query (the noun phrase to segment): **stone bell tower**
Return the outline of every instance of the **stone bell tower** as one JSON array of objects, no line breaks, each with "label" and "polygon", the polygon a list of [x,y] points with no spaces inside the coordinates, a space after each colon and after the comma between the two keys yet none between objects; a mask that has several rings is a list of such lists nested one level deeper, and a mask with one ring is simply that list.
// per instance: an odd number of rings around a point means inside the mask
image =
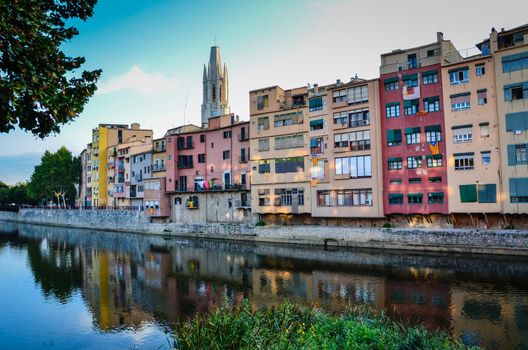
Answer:
[{"label": "stone bell tower", "polygon": [[201,120],[202,124],[207,123],[209,118],[231,113],[228,98],[228,76],[226,64],[222,65],[219,46],[212,46],[210,53],[210,59],[208,65],[204,65],[203,74],[203,102],[201,108]]}]

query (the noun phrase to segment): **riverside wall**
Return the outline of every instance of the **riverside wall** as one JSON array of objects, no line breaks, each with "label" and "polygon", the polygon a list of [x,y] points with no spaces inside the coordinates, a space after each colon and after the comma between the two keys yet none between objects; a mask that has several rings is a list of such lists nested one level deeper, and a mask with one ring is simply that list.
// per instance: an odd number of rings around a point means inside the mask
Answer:
[{"label": "riverside wall", "polygon": [[278,243],[302,246],[322,246],[326,249],[345,248],[367,248],[378,249],[491,254],[528,256],[528,231],[514,230],[439,229],[390,228],[315,226],[304,225],[290,226],[272,226],[260,227],[244,224],[196,224],[152,223],[139,211],[30,209],[21,209],[18,213],[4,212],[0,211],[0,220],[42,225],[68,227],[118,232],[130,232],[174,236],[269,243]]}]

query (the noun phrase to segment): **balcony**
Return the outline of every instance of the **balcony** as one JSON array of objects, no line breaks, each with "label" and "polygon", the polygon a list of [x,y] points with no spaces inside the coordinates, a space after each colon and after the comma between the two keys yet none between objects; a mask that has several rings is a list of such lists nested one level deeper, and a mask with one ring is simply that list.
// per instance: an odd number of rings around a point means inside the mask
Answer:
[{"label": "balcony", "polygon": [[178,169],[186,169],[193,168],[193,162],[181,163],[179,161],[177,165]]},{"label": "balcony", "polygon": [[152,170],[153,172],[164,171],[166,170],[166,168],[165,164],[160,165],[156,164],[155,163],[152,167]]},{"label": "balcony", "polygon": [[248,141],[249,139],[249,133],[242,133],[238,135],[238,140],[239,142]]},{"label": "balcony", "polygon": [[177,148],[178,150],[193,149],[194,149],[194,142],[187,142],[185,143],[178,143]]}]

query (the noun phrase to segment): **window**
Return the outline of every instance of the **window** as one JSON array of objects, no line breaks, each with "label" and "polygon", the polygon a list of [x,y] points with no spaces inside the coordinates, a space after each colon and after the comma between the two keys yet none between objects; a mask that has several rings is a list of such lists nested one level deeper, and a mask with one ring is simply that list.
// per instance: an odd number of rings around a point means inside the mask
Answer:
[{"label": "window", "polygon": [[424,110],[427,112],[436,112],[440,111],[440,107],[439,98],[438,96],[433,96],[435,97],[424,98],[423,100],[424,106]]},{"label": "window", "polygon": [[403,205],[403,201],[404,195],[400,193],[389,193],[388,195],[388,199],[389,205]]},{"label": "window", "polygon": [[310,112],[322,110],[323,108],[323,100],[320,96],[319,98],[317,98],[309,100],[309,110]]},{"label": "window", "polygon": [[423,194],[421,193],[410,193],[407,195],[408,199],[408,203],[409,205],[413,205],[422,204],[423,202]]},{"label": "window", "polygon": [[296,135],[292,135],[275,137],[274,141],[275,143],[275,149],[277,150],[284,149],[297,148],[304,147],[304,135],[302,134],[294,134]]},{"label": "window", "polygon": [[402,169],[402,158],[388,158],[388,170],[398,170]]},{"label": "window", "polygon": [[227,151],[223,151],[223,160],[227,160],[230,159],[230,150],[225,150]]},{"label": "window", "polygon": [[193,137],[191,136],[187,136],[186,139],[186,148],[188,149],[192,149],[194,145],[193,141]]},{"label": "window", "polygon": [[333,91],[333,101],[334,103],[338,103],[344,101],[346,101],[347,97],[347,93],[346,89],[342,89],[342,90]]},{"label": "window", "polygon": [[260,117],[259,119],[258,117],[258,121],[257,128],[259,130],[268,130],[269,128],[269,117]]},{"label": "window", "polygon": [[269,174],[270,172],[270,161],[268,160],[260,160],[258,164],[258,170],[259,174]]},{"label": "window", "polygon": [[520,83],[512,84],[504,86],[504,100],[507,101],[520,100],[524,99],[528,99],[528,82],[522,82],[524,83]]},{"label": "window", "polygon": [[408,169],[412,169],[421,168],[422,166],[422,156],[414,156],[410,157],[407,157],[407,167]]},{"label": "window", "polygon": [[348,148],[349,146],[349,133],[344,133],[340,134],[335,134],[334,137],[334,147],[337,148],[341,148],[345,147]]},{"label": "window", "polygon": [[427,167],[431,168],[434,167],[441,167],[443,164],[443,159],[441,154],[437,154],[439,155],[427,155],[426,157]]},{"label": "window", "polygon": [[427,53],[427,57],[433,57],[435,55],[435,51],[433,48],[432,50],[428,50]]},{"label": "window", "polygon": [[467,67],[458,68],[449,70],[450,79],[450,83],[451,85],[462,84],[467,83],[469,80],[468,71],[468,67],[466,66]]},{"label": "window", "polygon": [[275,161],[275,172],[278,173],[304,172],[304,157],[292,157],[290,158],[277,158]]},{"label": "window", "polygon": [[275,192],[276,197],[275,200],[275,206],[291,206],[295,204],[300,206],[304,206],[304,189],[291,188],[293,189],[276,189]]},{"label": "window", "polygon": [[528,203],[528,178],[509,178],[510,201],[512,203]]},{"label": "window", "polygon": [[317,205],[320,207],[330,207],[331,205],[331,191],[327,190],[323,190],[325,191],[317,191]]},{"label": "window", "polygon": [[193,156],[191,155],[178,155],[178,168],[192,168],[193,166]]},{"label": "window", "polygon": [[422,73],[422,81],[424,85],[435,84],[433,83],[438,83],[438,71],[436,70],[432,70],[434,71],[427,71]]},{"label": "window", "polygon": [[310,123],[310,131],[322,130],[324,127],[324,123],[323,119],[320,119],[316,120],[311,120]]},{"label": "window", "polygon": [[491,162],[491,152],[489,151],[481,151],[481,157],[483,166],[484,165],[489,165]]},{"label": "window", "polygon": [[262,110],[265,108],[269,107],[269,95],[263,95],[257,97],[257,110]]},{"label": "window", "polygon": [[404,115],[414,115],[418,112],[419,106],[419,99],[416,99],[412,100],[408,100],[404,101]]},{"label": "window", "polygon": [[485,75],[485,68],[484,64],[478,64],[480,65],[476,65],[476,76],[481,76]]},{"label": "window", "polygon": [[271,205],[270,200],[270,189],[258,189],[259,206],[269,206]]},{"label": "window", "polygon": [[200,143],[205,143],[205,134],[200,134]]},{"label": "window", "polygon": [[318,137],[320,138],[314,138],[310,139],[310,151],[313,155],[313,153],[319,153],[317,154],[324,153],[325,146],[323,137]]},{"label": "window", "polygon": [[334,124],[339,124],[343,125],[348,124],[348,112],[337,112],[339,113],[334,113]]},{"label": "window", "polygon": [[390,178],[389,183],[392,184],[398,185],[403,183],[402,179],[391,179]]},{"label": "window", "polygon": [[403,83],[406,87],[416,87],[419,85],[418,76],[417,74],[408,74],[410,75],[405,75],[402,77]]},{"label": "window", "polygon": [[367,156],[347,157],[335,158],[335,175],[349,175],[353,178],[364,177],[371,177],[371,155]]},{"label": "window", "polygon": [[523,111],[525,112],[507,113],[506,116],[506,131],[512,131],[518,135],[521,131],[528,130],[528,111]]},{"label": "window", "polygon": [[362,85],[364,86],[352,87],[347,89],[347,96],[348,104],[355,104],[368,102],[368,86],[366,85]]},{"label": "window", "polygon": [[386,116],[387,118],[398,117],[400,116],[400,103],[398,102],[394,103],[390,103],[386,104]]},{"label": "window", "polygon": [[419,127],[415,128],[406,128],[405,131],[406,140],[406,144],[410,145],[411,144],[419,144],[421,141],[421,131]]},{"label": "window", "polygon": [[519,70],[528,69],[528,51],[521,53],[502,57],[502,69],[503,73],[508,73]]},{"label": "window", "polygon": [[408,69],[417,68],[417,55],[415,54],[409,54],[408,57]]},{"label": "window", "polygon": [[205,154],[198,154],[198,163],[205,163]]},{"label": "window", "polygon": [[455,162],[455,170],[470,170],[474,169],[474,153],[472,152],[470,153],[464,153],[454,154]]},{"label": "window", "polygon": [[430,126],[426,126],[425,129],[426,138],[426,142],[431,143],[433,143],[438,142],[442,140],[441,129],[441,125],[432,125]]},{"label": "window", "polygon": [[460,126],[456,126],[452,127],[453,135],[453,142],[456,143],[471,142],[472,140],[472,125],[462,125]]},{"label": "window", "polygon": [[393,130],[387,130],[387,145],[390,146],[397,146],[402,144],[402,133],[400,129],[397,129]]},{"label": "window", "polygon": [[388,78],[384,80],[385,91],[393,91],[398,90],[399,86],[399,78],[397,77],[391,77],[393,78]]},{"label": "window", "polygon": [[444,202],[444,193],[442,192],[431,192],[429,193],[428,194],[428,204],[443,204]]},{"label": "window", "polygon": [[303,123],[303,119],[302,112],[289,112],[287,113],[279,114],[274,116],[274,127],[279,127],[286,126],[294,124],[299,124]]},{"label": "window", "polygon": [[429,177],[429,182],[432,183],[440,183],[442,182],[442,178],[440,177]]},{"label": "window", "polygon": [[359,110],[354,110],[349,112],[350,127],[357,127],[361,126],[370,125],[370,120],[369,109],[357,109]]},{"label": "window", "polygon": [[408,180],[409,184],[414,184],[421,183],[422,181],[422,179],[420,178],[409,178]]},{"label": "window", "polygon": [[231,138],[232,134],[232,131],[230,130],[226,130],[228,131],[224,131],[223,134],[223,138],[226,139]]},{"label": "window", "polygon": [[489,123],[485,122],[487,123],[481,123],[479,124],[480,130],[480,135],[482,138],[489,137]]},{"label": "window", "polygon": [[[372,200],[372,189],[356,189],[351,191],[352,193],[352,205],[355,206],[372,206],[373,201]],[[338,202],[339,200],[339,191],[338,193]],[[346,198],[344,198],[345,202],[346,204]],[[346,193],[343,194],[346,195]]]},{"label": "window", "polygon": [[269,139],[265,138],[267,139],[259,139],[258,142],[258,151],[269,151],[270,148],[269,143]]},{"label": "window", "polygon": [[311,178],[314,179],[325,179],[325,175],[326,161],[324,160],[317,160],[317,164],[316,165],[312,164],[311,171]]},{"label": "window", "polygon": [[355,151],[360,150],[369,150],[370,148],[370,130],[365,130],[363,131],[351,132],[349,137],[351,150]]},{"label": "window", "polygon": [[478,105],[483,105],[487,104],[487,89],[479,89],[481,90],[477,90]]},{"label": "window", "polygon": [[526,164],[528,163],[527,154],[527,145],[525,144],[516,144],[514,145],[509,145],[507,146],[508,150],[508,165],[513,165]]}]

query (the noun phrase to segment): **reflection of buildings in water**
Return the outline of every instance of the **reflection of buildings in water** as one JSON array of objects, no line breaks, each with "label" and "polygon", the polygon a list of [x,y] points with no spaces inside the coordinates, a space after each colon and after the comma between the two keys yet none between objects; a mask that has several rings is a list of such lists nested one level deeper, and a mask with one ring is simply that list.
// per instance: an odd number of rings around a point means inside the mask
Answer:
[{"label": "reflection of buildings in water", "polygon": [[101,330],[105,331],[128,326],[139,327],[143,321],[152,319],[148,312],[143,311],[134,304],[132,297],[132,286],[131,261],[129,255],[122,253],[114,253],[87,249],[81,251],[81,255],[83,271],[83,294],[86,301],[98,326]]},{"label": "reflection of buildings in water", "polygon": [[372,276],[362,276],[355,274],[314,270],[307,272],[288,271],[275,269],[254,268],[253,273],[253,303],[259,306],[278,304],[286,298],[296,302],[318,306],[332,312],[341,311],[347,306],[364,305],[378,312],[383,309],[384,282],[382,277]]},{"label": "reflection of buildings in water", "polygon": [[449,282],[447,282],[448,274],[437,270],[425,269],[410,268],[391,270],[387,276],[385,282],[385,308],[388,315],[393,319],[414,324],[421,323],[427,328],[431,330],[441,329],[448,330],[450,325],[450,319],[449,306],[451,302],[450,289]]},{"label": "reflection of buildings in water", "polygon": [[479,345],[487,349],[528,349],[528,296],[520,297],[503,289],[499,291],[488,286],[488,290],[483,290],[483,286],[468,282],[464,282],[452,288],[452,303],[451,314],[453,321],[453,335],[459,338],[465,345]]}]

